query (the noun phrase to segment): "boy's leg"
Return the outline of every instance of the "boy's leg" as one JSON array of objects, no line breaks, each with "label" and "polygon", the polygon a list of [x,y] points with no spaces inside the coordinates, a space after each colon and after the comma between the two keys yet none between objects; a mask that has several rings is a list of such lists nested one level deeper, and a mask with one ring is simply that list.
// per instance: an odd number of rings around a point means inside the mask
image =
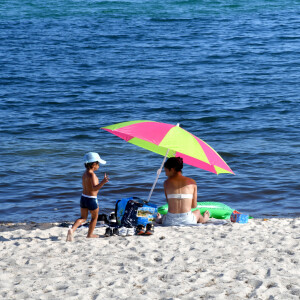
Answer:
[{"label": "boy's leg", "polygon": [[86,208],[81,208],[81,217],[75,221],[74,225],[72,227],[73,232],[81,225],[86,222],[88,215],[88,209]]},{"label": "boy's leg", "polygon": [[67,237],[66,241],[72,242],[73,240],[73,234],[76,229],[83,223],[86,221],[88,214],[88,209],[84,208],[81,208],[81,218],[77,219],[72,227],[68,230]]},{"label": "boy's leg", "polygon": [[91,221],[90,223],[87,237],[90,238],[96,238],[100,236],[93,234],[93,232],[96,226],[98,218],[99,206],[97,209],[93,210],[90,211],[91,215]]}]

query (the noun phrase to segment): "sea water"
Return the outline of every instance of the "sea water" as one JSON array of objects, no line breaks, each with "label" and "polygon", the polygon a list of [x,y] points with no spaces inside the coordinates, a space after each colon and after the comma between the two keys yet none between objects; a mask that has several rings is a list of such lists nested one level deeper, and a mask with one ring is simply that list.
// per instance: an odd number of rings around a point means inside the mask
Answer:
[{"label": "sea water", "polygon": [[[194,178],[198,185],[198,201],[218,201],[255,217],[300,217],[299,191],[300,187],[299,153],[300,145],[299,131],[300,59],[300,1],[224,0],[213,1],[181,0],[158,0],[100,1],[95,0],[37,1],[2,0],[0,7],[0,221],[33,222],[72,221],[80,215],[81,176],[84,171],[83,156],[88,151],[98,152],[108,163],[97,172],[100,181],[106,172],[111,179],[99,192],[100,211],[105,214],[113,210],[117,199],[134,196],[147,199],[163,157],[125,142],[100,128],[114,123],[142,119],[177,124],[205,141],[219,153],[235,173],[217,175],[186,165],[182,174]],[[162,173],[150,201],[158,206],[165,203],[163,184],[166,176]]]}]

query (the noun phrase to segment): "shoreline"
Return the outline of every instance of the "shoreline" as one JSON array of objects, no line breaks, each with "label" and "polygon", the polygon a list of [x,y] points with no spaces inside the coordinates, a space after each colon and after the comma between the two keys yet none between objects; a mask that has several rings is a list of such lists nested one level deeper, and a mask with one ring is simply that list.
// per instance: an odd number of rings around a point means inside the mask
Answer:
[{"label": "shoreline", "polygon": [[[1,232],[2,227],[22,229],[26,229],[30,230],[34,228],[45,229],[47,229],[53,227],[59,227],[64,228],[69,227],[66,225],[73,225],[75,222],[75,220],[71,221],[66,221],[44,222],[32,222],[34,221],[26,222],[16,222],[4,221],[0,221],[0,232]],[[260,221],[281,220],[295,220],[299,219],[300,221],[300,217],[296,216],[297,217],[279,217],[275,216],[277,217],[262,217],[258,218],[254,217],[250,219],[249,217],[249,224],[252,220],[256,221]],[[219,221],[226,221],[230,223],[230,219],[218,219],[210,218],[210,220]],[[87,221],[88,222],[82,225],[82,226],[87,225],[89,222],[90,216],[89,214]],[[169,228],[160,225],[156,224],[156,226],[167,228]],[[98,224],[100,223],[97,223],[97,227],[105,227]],[[244,224],[239,224],[242,225],[246,225]]]},{"label": "shoreline", "polygon": [[273,218],[271,219],[252,219],[246,224],[213,222],[189,227],[170,227],[156,226],[152,236],[104,237],[105,227],[96,227],[95,232],[101,236],[96,239],[86,239],[87,227],[82,227],[75,232],[73,243],[66,242],[68,227],[60,227],[61,223],[14,223],[4,222],[0,223],[0,248],[1,254],[0,299],[118,299],[272,299],[300,299],[300,218]]}]

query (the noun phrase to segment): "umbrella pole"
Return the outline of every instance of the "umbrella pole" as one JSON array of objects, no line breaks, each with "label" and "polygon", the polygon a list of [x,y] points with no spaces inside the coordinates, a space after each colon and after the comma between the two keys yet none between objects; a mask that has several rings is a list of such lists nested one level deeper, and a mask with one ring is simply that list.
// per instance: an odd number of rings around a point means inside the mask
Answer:
[{"label": "umbrella pole", "polygon": [[148,198],[146,202],[148,203],[149,202],[152,195],[152,194],[157,182],[162,170],[164,164],[166,159],[169,152],[169,149],[168,149],[161,165],[160,169],[157,170],[157,175],[152,187],[152,188],[149,194]]}]

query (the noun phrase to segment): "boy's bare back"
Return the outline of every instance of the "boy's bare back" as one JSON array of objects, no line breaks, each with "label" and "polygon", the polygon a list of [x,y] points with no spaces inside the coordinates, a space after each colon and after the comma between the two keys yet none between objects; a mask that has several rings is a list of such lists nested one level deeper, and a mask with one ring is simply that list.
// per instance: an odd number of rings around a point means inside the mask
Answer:
[{"label": "boy's bare back", "polygon": [[82,178],[83,194],[90,196],[97,196],[99,190],[97,189],[96,191],[94,187],[98,185],[99,183],[98,177],[96,175],[92,170],[86,170],[83,175]]}]

